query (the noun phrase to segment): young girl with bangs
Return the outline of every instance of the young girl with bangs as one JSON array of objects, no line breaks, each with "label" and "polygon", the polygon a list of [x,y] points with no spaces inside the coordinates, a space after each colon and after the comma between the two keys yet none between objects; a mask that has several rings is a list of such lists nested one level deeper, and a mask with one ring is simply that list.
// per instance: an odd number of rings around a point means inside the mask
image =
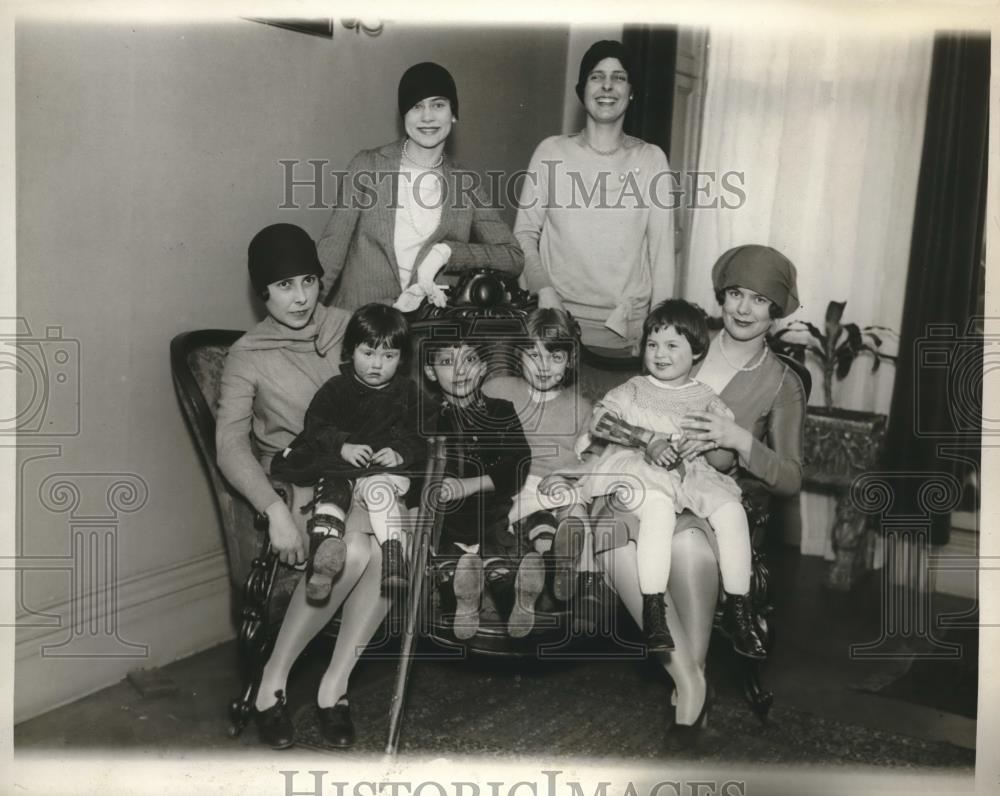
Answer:
[{"label": "young girl with bangs", "polygon": [[584,501],[611,494],[640,519],[637,546],[638,579],[643,598],[643,627],[650,650],[665,652],[675,648],[666,622],[666,600],[675,515],[686,509],[709,521],[718,543],[720,571],[725,592],[728,623],[736,650],[747,657],[763,658],[764,649],[751,624],[736,621],[735,614],[750,611],[751,548],[748,521],[741,503],[741,489],[726,472],[736,461],[731,450],[717,449],[684,461],[677,450],[685,438],[681,420],[691,412],[707,412],[732,419],[732,413],[710,387],[690,376],[693,366],[705,356],[710,342],[705,315],[697,306],[675,298],[657,305],[644,322],[641,344],[643,374],[610,391],[596,406],[589,432],[610,442],[603,454],[588,466],[574,468],[584,474],[577,485]]},{"label": "young girl with bangs", "polygon": [[526,317],[524,337],[515,342],[516,366],[521,375],[492,378],[483,389],[487,394],[505,398],[514,404],[532,453],[531,466],[523,487],[515,497],[509,516],[512,532],[519,538],[522,548],[549,556],[553,596],[560,601],[578,600],[577,615],[587,625],[596,615],[595,611],[600,599],[601,576],[596,573],[587,512],[572,484],[553,474],[579,463],[582,448],[576,447],[590,423],[592,404],[578,392],[576,381],[580,335],[579,327],[570,314],[562,309],[537,308]]}]

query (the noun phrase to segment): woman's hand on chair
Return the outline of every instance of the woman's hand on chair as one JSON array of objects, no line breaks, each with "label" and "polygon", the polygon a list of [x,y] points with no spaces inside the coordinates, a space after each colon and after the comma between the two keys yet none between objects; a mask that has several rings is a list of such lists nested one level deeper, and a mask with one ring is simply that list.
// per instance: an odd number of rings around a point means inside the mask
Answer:
[{"label": "woman's hand on chair", "polygon": [[561,310],[565,309],[560,297],[553,287],[543,287],[538,292],[538,309],[548,309],[548,308]]},{"label": "woman's hand on chair", "polygon": [[305,563],[308,553],[308,543],[306,538],[296,525],[287,505],[281,500],[277,500],[266,508],[265,512],[268,518],[268,529],[270,544],[281,562],[292,566]]}]

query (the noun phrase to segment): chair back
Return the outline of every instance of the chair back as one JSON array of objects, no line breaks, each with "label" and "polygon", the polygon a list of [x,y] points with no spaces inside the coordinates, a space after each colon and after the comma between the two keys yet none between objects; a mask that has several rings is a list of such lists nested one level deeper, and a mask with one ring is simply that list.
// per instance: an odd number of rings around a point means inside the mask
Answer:
[{"label": "chair back", "polygon": [[777,358],[784,364],[788,366],[801,380],[804,390],[806,401],[807,403],[811,393],[812,381],[812,377],[807,367],[790,355],[783,353],[776,353]]},{"label": "chair back", "polygon": [[263,536],[255,526],[256,513],[247,501],[228,484],[217,465],[215,439],[217,402],[219,398],[221,378],[229,346],[242,335],[242,331],[209,329],[178,334],[170,343],[171,371],[175,388],[182,411],[210,480],[223,530],[232,584],[240,589],[249,572],[252,560],[260,554]]}]

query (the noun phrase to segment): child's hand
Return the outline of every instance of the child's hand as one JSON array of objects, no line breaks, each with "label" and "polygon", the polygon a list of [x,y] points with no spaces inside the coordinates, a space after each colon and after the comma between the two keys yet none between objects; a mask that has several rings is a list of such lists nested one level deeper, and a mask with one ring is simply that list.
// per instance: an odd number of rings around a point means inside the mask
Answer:
[{"label": "child's hand", "polygon": [[592,438],[589,432],[585,432],[576,439],[573,448],[577,458],[579,461],[583,461],[583,455],[592,443]]},{"label": "child's hand", "polygon": [[403,457],[397,452],[390,448],[386,447],[374,453],[371,457],[371,463],[387,467],[397,466],[403,463]]},{"label": "child's hand", "polygon": [[677,451],[673,446],[670,436],[659,434],[654,436],[646,447],[645,454],[645,458],[650,464],[657,465],[669,468],[677,462],[679,455]]},{"label": "child's hand", "polygon": [[367,445],[363,445],[344,443],[340,452],[343,459],[348,463],[356,467],[366,467],[370,463],[373,453],[371,447]]},{"label": "child's hand", "polygon": [[451,503],[463,499],[466,495],[465,486],[462,480],[454,477],[447,476],[442,479],[440,489],[440,500],[445,503]]}]

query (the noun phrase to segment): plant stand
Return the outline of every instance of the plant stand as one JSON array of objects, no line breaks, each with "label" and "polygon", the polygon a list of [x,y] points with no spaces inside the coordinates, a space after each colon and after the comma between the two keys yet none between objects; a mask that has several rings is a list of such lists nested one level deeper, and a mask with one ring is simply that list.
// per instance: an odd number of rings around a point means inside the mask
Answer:
[{"label": "plant stand", "polygon": [[847,410],[809,407],[806,416],[804,444],[804,485],[820,491],[835,495],[837,500],[836,513],[831,533],[835,558],[827,575],[826,585],[837,590],[850,590],[862,574],[871,568],[871,548],[870,517],[858,509],[851,496],[851,487],[856,477],[877,469],[883,451],[887,419],[885,415]]}]

